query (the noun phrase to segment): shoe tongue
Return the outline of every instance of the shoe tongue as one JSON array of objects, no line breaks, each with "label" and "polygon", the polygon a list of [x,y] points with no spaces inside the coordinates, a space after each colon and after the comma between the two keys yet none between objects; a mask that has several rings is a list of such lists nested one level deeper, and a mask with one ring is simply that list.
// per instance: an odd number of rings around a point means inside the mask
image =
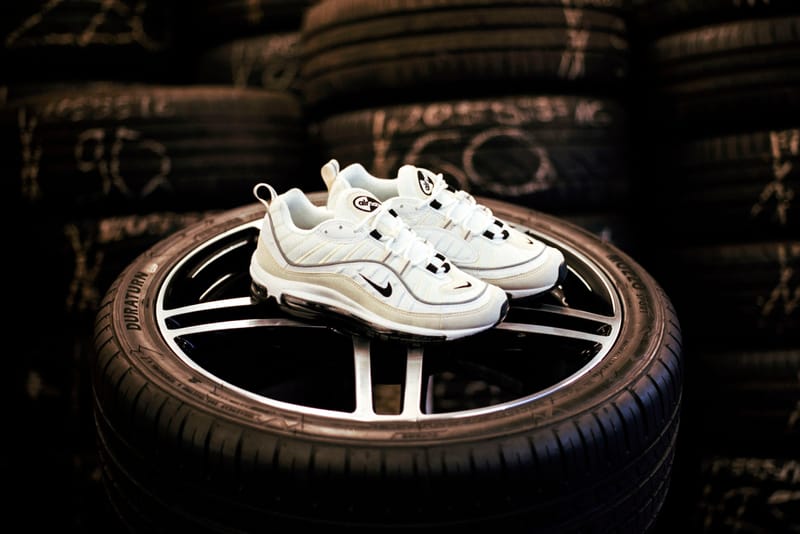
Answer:
[{"label": "shoe tongue", "polygon": [[411,165],[404,165],[398,170],[397,181],[398,194],[402,197],[409,197],[430,200],[435,185],[443,178],[426,169],[421,168]]},{"label": "shoe tongue", "polygon": [[335,196],[331,198],[333,204],[328,207],[332,209],[336,217],[352,221],[359,222],[372,214],[382,203],[370,193],[364,189],[348,187],[340,190],[336,192]]}]

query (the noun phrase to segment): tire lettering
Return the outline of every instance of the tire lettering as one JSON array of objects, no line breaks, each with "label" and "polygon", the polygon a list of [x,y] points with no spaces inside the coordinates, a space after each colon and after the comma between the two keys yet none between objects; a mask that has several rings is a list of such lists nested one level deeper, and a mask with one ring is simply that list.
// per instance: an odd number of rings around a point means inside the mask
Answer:
[{"label": "tire lettering", "polygon": [[800,152],[800,130],[770,131],[770,138],[773,180],[767,184],[760,194],[758,200],[751,208],[750,212],[752,217],[756,217],[767,211],[769,202],[774,204],[774,217],[781,226],[787,226],[789,219],[789,210],[796,194],[789,181],[786,177],[795,171],[794,165]]},{"label": "tire lettering", "polygon": [[[778,259],[779,267],[777,284],[766,298],[760,297],[758,301],[762,317],[768,317],[782,313],[788,318],[800,305],[800,286],[797,286],[795,271],[796,260],[800,257],[800,246],[782,245],[778,249]],[[793,282],[796,287],[791,287]]]},{"label": "tire lettering", "polygon": [[38,118],[33,114],[29,119],[26,108],[21,108],[18,112],[18,123],[20,131],[20,141],[22,149],[22,164],[20,172],[20,176],[22,184],[21,189],[22,196],[31,200],[36,200],[41,197],[41,192],[38,180],[39,170],[39,164],[42,154],[42,145],[34,140],[34,131],[38,123]]},{"label": "tire lettering", "polygon": [[171,108],[170,103],[167,97],[159,94],[144,94],[140,95],[126,94],[90,94],[83,96],[71,96],[53,100],[44,105],[40,111],[41,117],[45,120],[61,119],[66,121],[77,122],[96,120],[126,120],[133,117],[145,119],[155,117],[170,117],[175,115],[175,110]]},{"label": "tire lettering", "polygon": [[[171,161],[164,145],[156,141],[141,138],[140,132],[119,126],[115,131],[108,134],[104,129],[98,128],[88,129],[80,134],[75,149],[76,164],[79,171],[86,173],[96,173],[100,176],[102,192],[107,195],[114,189],[127,197],[137,196],[145,198],[159,188],[169,187],[168,178],[171,168]],[[151,156],[155,172],[141,187],[138,192],[132,191],[121,172],[124,149],[126,145]]]},{"label": "tire lettering", "polygon": [[646,286],[636,274],[632,271],[627,262],[618,256],[612,254],[609,258],[620,271],[620,272],[630,284],[631,288],[635,293],[637,297],[639,311],[645,315],[650,316],[651,312],[645,297]]},{"label": "tire lettering", "polygon": [[[452,176],[461,188],[469,191],[472,184],[487,187],[492,193],[502,196],[515,196],[547,189],[557,177],[546,147],[533,139],[535,129],[541,124],[548,124],[561,120],[589,126],[605,127],[613,123],[613,110],[609,110],[601,100],[581,98],[573,103],[564,97],[519,98],[506,102],[466,101],[406,106],[402,114],[390,114],[383,110],[377,111],[372,118],[373,167],[378,174],[388,174],[398,161],[425,165],[427,154],[436,154],[436,143],[443,142],[461,147],[461,160],[448,161],[438,157],[434,160],[437,168]],[[523,144],[515,150],[529,153],[539,164],[527,183],[509,186],[480,175],[471,163],[478,148],[497,137],[509,137]],[[464,133],[470,127],[482,124],[486,127],[469,134]]]},{"label": "tire lettering", "polygon": [[64,234],[70,245],[74,256],[74,265],[72,279],[69,285],[65,306],[68,311],[82,312],[95,308],[102,296],[98,291],[97,279],[103,265],[104,256],[102,252],[94,250],[94,241],[89,237],[82,239],[78,225],[69,224],[64,227]]},{"label": "tire lettering", "polygon": [[123,310],[123,318],[127,330],[141,330],[140,309],[140,295],[145,282],[149,274],[139,271],[134,276],[126,288],[125,297],[125,306]]},{"label": "tire lettering", "polygon": [[[117,0],[98,2],[97,13],[85,17],[85,26],[82,30],[75,27],[72,31],[48,33],[48,15],[61,5],[70,6],[65,0],[49,0],[35,13],[22,22],[21,25],[7,35],[4,43],[6,48],[17,48],[50,45],[86,47],[91,44],[102,44],[108,46],[137,44],[148,50],[159,50],[165,46],[149,36],[144,28],[143,17],[148,4],[143,0],[137,2],[132,6]],[[112,33],[97,31],[111,19],[122,20],[128,27],[128,31]]]},{"label": "tire lettering", "polygon": [[581,27],[583,12],[578,9],[564,9],[564,13],[568,26],[566,33],[567,41],[567,46],[561,57],[558,73],[560,77],[572,80],[581,77],[585,74],[585,51],[589,40],[590,32]]}]

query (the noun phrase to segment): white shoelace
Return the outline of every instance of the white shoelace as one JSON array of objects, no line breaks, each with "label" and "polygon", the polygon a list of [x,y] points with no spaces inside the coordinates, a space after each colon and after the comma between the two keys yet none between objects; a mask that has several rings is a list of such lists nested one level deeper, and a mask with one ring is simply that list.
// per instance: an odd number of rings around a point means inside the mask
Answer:
[{"label": "white shoelace", "polygon": [[466,191],[460,190],[454,192],[448,189],[448,183],[438,174],[438,179],[430,196],[440,204],[440,208],[448,219],[474,234],[483,234],[496,220],[488,207],[478,204],[475,198]]},{"label": "white shoelace", "polygon": [[[400,256],[414,265],[433,265],[437,263],[432,260],[440,255],[431,243],[421,237],[391,210],[382,204],[373,214],[363,220],[357,227],[358,230],[363,226],[367,226],[373,236],[380,240],[387,249]],[[378,232],[377,238],[373,232]]]}]

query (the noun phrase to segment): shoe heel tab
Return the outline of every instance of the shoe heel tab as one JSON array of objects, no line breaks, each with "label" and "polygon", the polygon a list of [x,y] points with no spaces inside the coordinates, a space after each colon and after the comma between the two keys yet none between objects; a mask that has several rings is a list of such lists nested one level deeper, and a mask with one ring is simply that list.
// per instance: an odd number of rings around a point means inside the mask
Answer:
[{"label": "shoe heel tab", "polygon": [[[268,208],[271,201],[277,197],[277,193],[275,189],[268,184],[264,183],[257,183],[253,189],[253,193],[256,199]],[[268,197],[263,196],[263,189],[266,189],[269,194]]]},{"label": "shoe heel tab", "polygon": [[326,185],[326,188],[330,190],[335,180],[338,175],[340,168],[338,161],[336,159],[332,159],[321,168],[321,175]]}]

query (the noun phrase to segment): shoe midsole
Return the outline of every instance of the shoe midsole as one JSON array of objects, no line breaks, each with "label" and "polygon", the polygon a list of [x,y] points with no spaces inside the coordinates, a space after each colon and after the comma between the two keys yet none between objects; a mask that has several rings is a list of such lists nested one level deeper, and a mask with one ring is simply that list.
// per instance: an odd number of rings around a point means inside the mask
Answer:
[{"label": "shoe midsole", "polygon": [[333,310],[341,310],[346,314],[356,317],[365,323],[373,324],[385,329],[426,337],[431,336],[436,337],[444,335],[449,339],[475,334],[492,327],[497,323],[481,325],[472,328],[452,329],[429,328],[400,323],[377,314],[354,301],[345,295],[326,287],[294,280],[289,280],[272,275],[259,266],[257,262],[251,261],[250,272],[253,281],[265,288],[269,296],[275,298],[279,303],[287,296],[292,298],[319,304]]}]

